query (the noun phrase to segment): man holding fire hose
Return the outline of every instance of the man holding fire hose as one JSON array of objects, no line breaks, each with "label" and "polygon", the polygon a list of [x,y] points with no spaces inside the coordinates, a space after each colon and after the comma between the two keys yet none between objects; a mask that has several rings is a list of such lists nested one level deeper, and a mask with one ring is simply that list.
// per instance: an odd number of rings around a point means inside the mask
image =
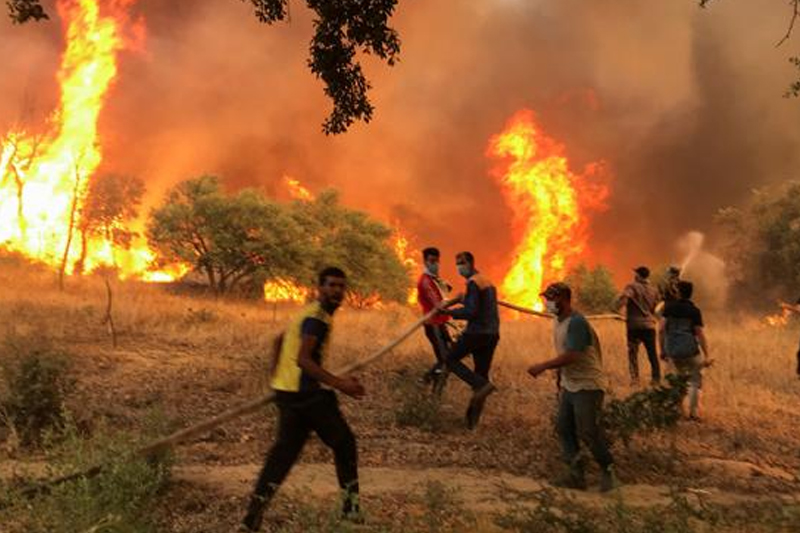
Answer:
[{"label": "man holding fire hose", "polygon": [[322,364],[326,354],[333,316],[345,297],[346,279],[344,271],[330,266],[319,273],[317,300],[303,308],[276,341],[273,362],[271,387],[274,391],[279,414],[277,438],[267,455],[265,463],[257,481],[241,531],[256,532],[260,529],[265,509],[294,464],[311,432],[315,432],[325,444],[333,450],[338,480],[343,493],[343,518],[358,519],[360,515],[358,496],[357,449],[354,435],[339,409],[337,397],[331,389],[322,389],[324,384],[358,400],[365,395],[365,390],[356,378],[334,375],[323,368]]},{"label": "man holding fire hose", "polygon": [[[445,309],[441,307],[441,312],[459,320],[467,320],[467,326],[447,357],[447,368],[472,388],[473,392],[466,414],[466,424],[469,429],[474,429],[479,421],[486,399],[497,388],[488,380],[494,352],[499,341],[499,318],[496,288],[487,277],[479,273],[475,266],[474,255],[467,251],[456,254],[456,264],[460,275],[467,279],[467,290],[460,307]],[[471,354],[474,362],[474,371],[469,369],[461,360]]]},{"label": "man holding fire hose", "polygon": [[[433,246],[424,249],[422,253],[423,257],[424,270],[417,283],[417,298],[424,316],[436,308],[446,299],[450,288],[446,282],[439,276],[440,256],[439,250]],[[441,393],[446,377],[446,358],[452,344],[452,340],[447,328],[449,317],[443,314],[439,314],[427,320],[423,326],[425,334],[432,347],[435,357],[435,363],[423,378],[424,382],[433,384],[435,393]]]}]

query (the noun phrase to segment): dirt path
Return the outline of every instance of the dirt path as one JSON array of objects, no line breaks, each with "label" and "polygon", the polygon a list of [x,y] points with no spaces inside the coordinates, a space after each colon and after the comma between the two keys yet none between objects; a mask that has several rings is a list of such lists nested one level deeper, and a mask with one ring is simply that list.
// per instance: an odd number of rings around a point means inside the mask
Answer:
[{"label": "dirt path", "polygon": [[[454,491],[463,504],[477,511],[500,511],[513,505],[533,505],[531,494],[547,486],[543,481],[499,472],[488,472],[459,468],[404,469],[380,467],[364,467],[359,470],[363,494],[417,493],[422,495],[430,483],[439,483]],[[175,469],[175,479],[207,487],[230,496],[246,496],[259,470],[259,465],[239,465],[235,466],[182,466]],[[666,486],[631,484],[609,494],[602,494],[596,491],[569,491],[579,502],[588,505],[606,506],[615,503],[619,497],[629,506],[650,506],[666,504],[670,502],[670,488]],[[284,486],[284,490],[298,490],[320,496],[335,493],[338,489],[332,464],[302,464],[295,467]],[[741,494],[721,491],[717,489],[691,488],[687,491],[693,496],[706,502],[725,505],[774,499],[774,496]],[[788,500],[800,501],[800,494],[779,496]]]}]

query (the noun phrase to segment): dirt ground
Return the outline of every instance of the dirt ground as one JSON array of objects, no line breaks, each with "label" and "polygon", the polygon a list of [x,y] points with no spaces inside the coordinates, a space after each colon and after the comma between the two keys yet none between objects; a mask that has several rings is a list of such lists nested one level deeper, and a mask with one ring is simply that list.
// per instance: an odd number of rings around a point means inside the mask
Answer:
[{"label": "dirt ground", "polygon": [[[165,288],[129,283],[115,285],[119,346],[115,349],[101,320],[105,302],[101,283],[90,278],[70,283],[65,293],[55,291],[47,274],[29,278],[25,288],[13,283],[14,271],[0,269],[0,280],[7,289],[0,292],[0,317],[7,330],[19,333],[41,331],[70,354],[77,386],[69,401],[70,410],[89,434],[99,426],[136,432],[155,410],[176,430],[264,393],[264,355],[270,339],[294,310],[290,305],[276,310],[256,302],[231,302],[169,293]],[[445,487],[470,511],[485,516],[524,503],[559,472],[558,448],[551,425],[555,401],[552,381],[531,381],[523,371],[529,363],[551,356],[549,323],[506,317],[492,376],[501,390],[490,398],[480,426],[473,432],[464,428],[463,415],[469,392],[463,384],[451,380],[436,419],[418,425],[399,422],[398,412],[407,407],[408,395],[431,358],[421,333],[360,375],[369,395],[362,401],[342,399],[343,410],[357,434],[365,509],[389,521],[412,510],[432,485]],[[587,505],[602,506],[619,499],[632,506],[666,505],[675,486],[695,498],[730,506],[761,501],[796,503],[800,500],[800,384],[790,371],[796,334],[789,330],[770,330],[751,323],[720,322],[708,329],[717,363],[707,377],[702,423],[681,422],[677,430],[639,436],[627,447],[618,442],[613,450],[624,488],[610,496],[592,492],[571,494]],[[230,531],[243,514],[247,494],[274,433],[274,409],[269,407],[180,445],[176,450],[174,480],[160,510],[164,532]],[[377,311],[342,310],[335,327],[331,368],[367,356],[415,320],[414,310],[391,308]],[[274,507],[276,521],[291,521],[303,501],[335,509],[335,479],[330,452],[312,438]],[[628,393],[623,335],[615,324],[599,324],[606,364],[614,387],[609,395],[620,398]],[[1,471],[7,475],[23,464],[40,463],[43,459],[5,440]],[[597,484],[596,472],[592,471],[589,483]]]}]

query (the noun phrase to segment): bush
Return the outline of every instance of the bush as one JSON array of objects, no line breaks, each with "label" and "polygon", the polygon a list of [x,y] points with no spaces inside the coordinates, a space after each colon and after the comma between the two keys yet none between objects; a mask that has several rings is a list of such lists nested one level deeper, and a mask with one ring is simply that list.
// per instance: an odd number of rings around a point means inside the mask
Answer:
[{"label": "bush", "polygon": [[573,290],[576,302],[580,309],[589,313],[599,313],[611,311],[618,294],[610,270],[602,266],[597,266],[591,270],[584,264],[580,264],[569,273],[565,280]]},{"label": "bush", "polygon": [[39,446],[46,432],[59,429],[63,423],[64,398],[72,388],[73,382],[68,376],[69,360],[66,354],[56,349],[42,336],[24,336],[8,335],[0,349],[0,369],[2,373],[3,390],[0,403],[10,425],[17,434],[22,444],[26,446]]},{"label": "bush", "polygon": [[442,428],[440,402],[434,397],[429,388],[416,382],[413,372],[406,370],[399,373],[395,378],[392,389],[396,394],[398,405],[395,415],[395,420],[398,425],[404,427],[415,427],[427,431],[437,432]]},{"label": "bush", "polygon": [[74,533],[78,532],[129,533],[149,533],[157,531],[153,511],[157,503],[157,498],[169,479],[171,456],[165,456],[150,461],[132,455],[133,451],[156,433],[150,428],[136,435],[105,429],[100,429],[92,440],[85,440],[80,437],[74,423],[67,417],[59,445],[49,450],[53,476],[61,476],[84,471],[95,465],[102,464],[104,468],[94,477],[79,478],[59,485],[30,499],[23,499],[18,490],[6,489],[4,510],[0,514],[0,523],[8,524],[11,533]]},{"label": "bush", "polygon": [[674,427],[681,418],[683,400],[687,393],[688,377],[669,373],[666,377],[667,384],[639,391],[621,400],[612,400],[606,407],[604,415],[605,422],[612,437],[621,439],[627,446],[635,434],[650,431]]}]

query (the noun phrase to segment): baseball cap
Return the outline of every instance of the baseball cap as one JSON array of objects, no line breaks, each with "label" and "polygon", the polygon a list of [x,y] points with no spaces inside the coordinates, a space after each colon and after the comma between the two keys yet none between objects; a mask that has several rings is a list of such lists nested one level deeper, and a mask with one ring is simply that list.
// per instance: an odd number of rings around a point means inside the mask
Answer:
[{"label": "baseball cap", "polygon": [[566,283],[562,282],[556,282],[548,285],[544,291],[539,295],[551,300],[559,297],[564,296],[571,297],[571,289]]}]

